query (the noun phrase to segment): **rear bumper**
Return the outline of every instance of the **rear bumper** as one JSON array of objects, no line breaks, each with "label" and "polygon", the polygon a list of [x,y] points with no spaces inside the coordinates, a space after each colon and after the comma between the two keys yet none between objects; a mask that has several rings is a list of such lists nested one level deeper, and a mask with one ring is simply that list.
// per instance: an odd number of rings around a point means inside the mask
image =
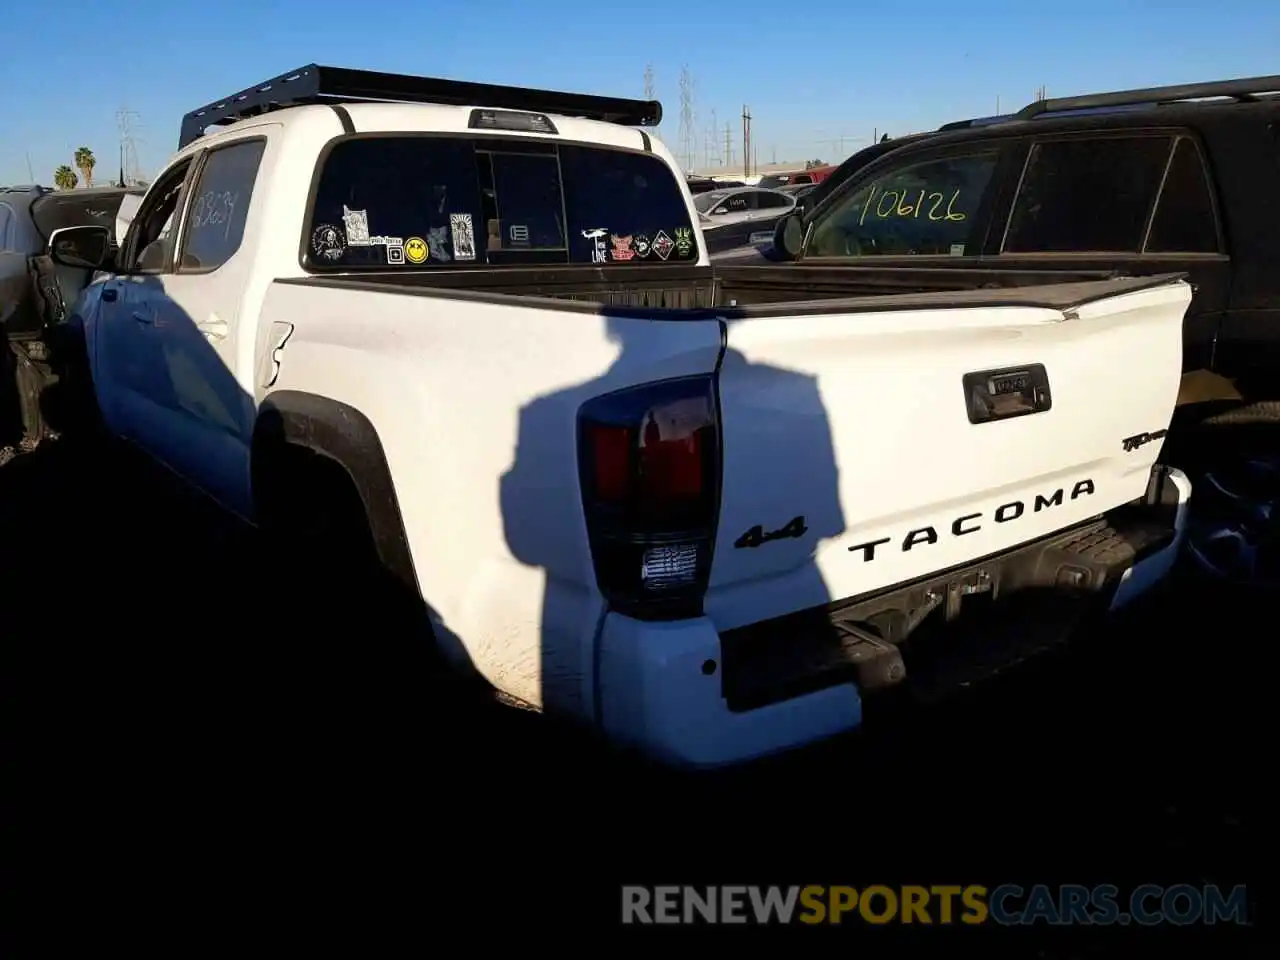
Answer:
[{"label": "rear bumper", "polygon": [[[857,727],[879,698],[927,697],[984,676],[1068,638],[1082,615],[1120,609],[1167,576],[1182,545],[1191,486],[1180,470],[1156,468],[1146,499],[1122,507],[1090,524],[872,597],[858,598],[721,633],[706,617],[663,623],[644,622],[609,613],[600,640],[597,681],[599,723],[607,735],[679,766],[712,767],[738,763],[803,745]],[[934,655],[924,634],[907,621],[928,614],[926,626],[946,637],[945,657]],[[975,595],[999,605],[955,620]]]}]

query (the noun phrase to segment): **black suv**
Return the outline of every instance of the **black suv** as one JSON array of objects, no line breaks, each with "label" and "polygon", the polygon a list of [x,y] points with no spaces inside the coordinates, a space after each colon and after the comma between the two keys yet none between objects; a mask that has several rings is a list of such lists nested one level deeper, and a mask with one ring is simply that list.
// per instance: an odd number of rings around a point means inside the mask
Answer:
[{"label": "black suv", "polygon": [[1234,381],[1236,389],[1253,401],[1280,397],[1280,75],[1037,101],[1014,114],[951,123],[935,132],[877,145],[852,157],[806,201],[804,211],[779,223],[770,257],[822,268],[843,264],[938,270],[973,270],[976,284],[985,271],[1011,269],[1044,272],[1187,273],[1196,291],[1185,324],[1184,371],[1210,370]]}]

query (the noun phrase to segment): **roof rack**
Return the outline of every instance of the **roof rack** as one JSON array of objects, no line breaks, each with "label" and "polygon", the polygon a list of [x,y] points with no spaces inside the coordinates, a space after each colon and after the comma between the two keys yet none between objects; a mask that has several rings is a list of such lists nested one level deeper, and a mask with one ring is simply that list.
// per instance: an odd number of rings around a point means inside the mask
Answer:
[{"label": "roof rack", "polygon": [[490,107],[561,114],[633,126],[657,126],[662,119],[662,106],[657,100],[639,100],[478,83],[322,66],[313,63],[289,72],[192,111],[183,117],[179,143],[179,150],[200,138],[209,126],[226,124],[272,111],[305,104],[364,102],[422,103]]},{"label": "roof rack", "polygon": [[1013,115],[1012,119],[1025,120],[1045,114],[1104,107],[1120,107],[1214,98],[1229,98],[1238,102],[1255,101],[1258,94],[1280,92],[1280,76],[1268,76],[1140,89],[1040,100],[1031,103]]}]

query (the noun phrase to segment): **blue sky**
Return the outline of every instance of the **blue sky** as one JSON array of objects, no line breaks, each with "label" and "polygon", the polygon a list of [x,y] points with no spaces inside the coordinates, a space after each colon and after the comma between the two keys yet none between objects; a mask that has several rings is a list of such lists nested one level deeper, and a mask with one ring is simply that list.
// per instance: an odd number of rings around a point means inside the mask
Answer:
[{"label": "blue sky", "polygon": [[[38,182],[50,183],[54,166],[71,161],[75,147],[87,144],[99,158],[98,176],[114,176],[118,165],[117,109],[132,109],[143,171],[155,172],[175,147],[182,113],[306,62],[632,96],[643,95],[645,65],[651,63],[666,115],[661,134],[674,149],[679,141],[679,69],[687,64],[694,78],[699,151],[714,108],[722,137],[727,120],[740,143],[740,109],[749,104],[760,162],[846,155],[877,132],[908,133],[957,119],[1022,106],[1041,84],[1053,95],[1280,72],[1280,3],[1275,0],[1079,0],[1063,4],[916,0],[904,3],[631,0],[624,2],[565,0],[488,0],[447,4],[437,0],[209,2],[61,0],[55,38],[40,37],[0,61],[0,183],[28,182],[28,156]],[[26,21],[38,32],[40,17]]]}]

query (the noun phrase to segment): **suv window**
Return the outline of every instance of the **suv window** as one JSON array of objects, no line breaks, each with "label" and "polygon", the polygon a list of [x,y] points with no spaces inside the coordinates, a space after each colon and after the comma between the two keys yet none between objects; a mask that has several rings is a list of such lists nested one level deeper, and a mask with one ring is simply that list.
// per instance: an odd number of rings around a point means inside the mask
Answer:
[{"label": "suv window", "polygon": [[351,269],[447,265],[492,265],[688,261],[698,259],[697,234],[691,227],[685,196],[674,173],[659,158],[647,153],[507,138],[378,135],[340,140],[322,161],[310,220],[306,226],[304,261],[308,267]]},{"label": "suv window", "polygon": [[1169,137],[1112,137],[1035,143],[1030,151],[1004,239],[1004,253],[1093,252],[1140,252],[1144,230],[1169,157],[1171,142]]},{"label": "suv window", "polygon": [[922,160],[886,170],[846,193],[815,218],[805,257],[836,257],[920,255],[974,255],[981,240],[978,212],[991,183],[999,152],[993,150],[951,157]]},{"label": "suv window", "polygon": [[1145,249],[1148,253],[1217,253],[1219,246],[1214,209],[1208,179],[1198,150],[1192,140],[1182,137],[1177,142],[1160,195]]},{"label": "suv window", "polygon": [[207,272],[217,269],[231,258],[241,245],[254,186],[266,143],[262,138],[216,148],[209,153],[199,174],[188,213],[179,268],[180,272]]},{"label": "suv window", "polygon": [[764,192],[760,192],[757,196],[758,200],[758,207],[761,209],[778,209],[790,207],[792,203],[790,199],[784,195]]},{"label": "suv window", "polygon": [[12,241],[9,235],[12,216],[10,208],[4,204],[0,204],[0,251],[10,250]]}]

